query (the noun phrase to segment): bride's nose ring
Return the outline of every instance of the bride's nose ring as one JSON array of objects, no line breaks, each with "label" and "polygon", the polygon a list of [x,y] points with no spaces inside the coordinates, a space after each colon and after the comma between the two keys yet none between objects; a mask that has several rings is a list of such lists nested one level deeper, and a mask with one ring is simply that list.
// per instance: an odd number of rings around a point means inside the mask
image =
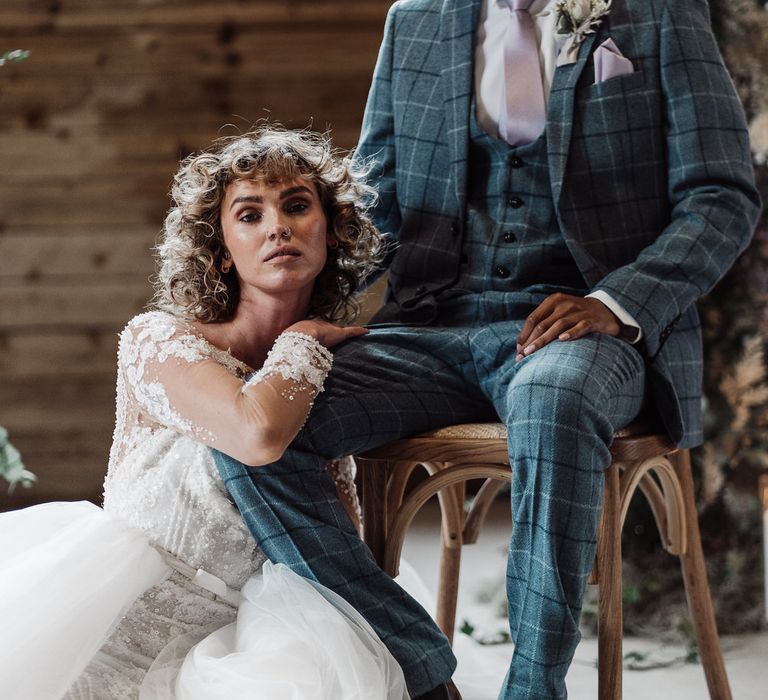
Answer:
[{"label": "bride's nose ring", "polygon": [[275,241],[278,237],[283,240],[289,240],[292,236],[292,231],[290,227],[284,227],[279,230],[279,233],[273,230],[269,235],[268,238],[271,241]]}]

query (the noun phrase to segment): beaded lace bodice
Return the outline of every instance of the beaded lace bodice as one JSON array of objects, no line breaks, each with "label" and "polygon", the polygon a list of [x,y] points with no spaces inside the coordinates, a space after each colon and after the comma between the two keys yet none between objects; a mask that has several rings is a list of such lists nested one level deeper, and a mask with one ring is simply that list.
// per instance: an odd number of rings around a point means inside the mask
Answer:
[{"label": "beaded lace bodice", "polygon": [[[194,406],[176,400],[180,395],[167,380],[169,367],[184,370],[188,379],[203,363],[217,363],[244,386],[251,369],[228,353],[213,346],[190,325],[166,313],[155,311],[136,316],[121,333],[118,357],[116,424],[104,488],[104,509],[145,532],[151,540],[194,568],[201,568],[223,580],[237,590],[265,560],[220,479],[208,446],[218,444],[214,431],[194,416],[206,414],[206,395],[198,396]],[[194,641],[212,626],[226,624],[234,618],[235,610],[175,572],[167,581],[149,590],[136,602],[108,642],[70,692],[67,698],[135,698],[145,671],[163,647],[181,634]],[[331,472],[345,494],[353,490],[352,473],[345,463]]]},{"label": "beaded lace bodice", "polygon": [[163,312],[150,312],[134,318],[121,334],[118,359],[116,423],[104,492],[104,508],[147,533],[151,540],[194,567],[214,573],[232,587],[239,588],[262,560],[255,543],[221,481],[206,442],[213,442],[212,436],[181,415],[170,399],[155,367],[172,359],[191,364],[211,358],[237,376],[243,378],[250,369],[227,353],[211,345],[182,322]]}]

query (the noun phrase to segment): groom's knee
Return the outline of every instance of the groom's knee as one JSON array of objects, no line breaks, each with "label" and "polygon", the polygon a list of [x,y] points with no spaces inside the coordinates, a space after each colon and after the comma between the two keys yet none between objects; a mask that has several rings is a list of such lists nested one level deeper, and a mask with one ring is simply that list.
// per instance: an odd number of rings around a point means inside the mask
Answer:
[{"label": "groom's knee", "polygon": [[549,424],[553,421],[578,421],[581,406],[590,393],[594,394],[596,388],[587,372],[578,366],[561,363],[552,358],[538,358],[532,357],[521,366],[509,385],[507,393],[507,405],[509,417],[513,419],[523,414],[531,418],[532,424],[539,423]]}]

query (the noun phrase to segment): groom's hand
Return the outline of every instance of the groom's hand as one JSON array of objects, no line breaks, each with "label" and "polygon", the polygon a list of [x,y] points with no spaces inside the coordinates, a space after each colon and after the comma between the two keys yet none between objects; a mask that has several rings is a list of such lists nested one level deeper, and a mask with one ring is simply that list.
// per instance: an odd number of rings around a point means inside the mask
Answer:
[{"label": "groom's hand", "polygon": [[574,296],[560,293],[556,293],[546,298],[528,317],[517,339],[517,362],[554,340],[568,341],[576,339],[595,332],[616,336],[620,335],[621,325],[616,316],[598,299]]}]

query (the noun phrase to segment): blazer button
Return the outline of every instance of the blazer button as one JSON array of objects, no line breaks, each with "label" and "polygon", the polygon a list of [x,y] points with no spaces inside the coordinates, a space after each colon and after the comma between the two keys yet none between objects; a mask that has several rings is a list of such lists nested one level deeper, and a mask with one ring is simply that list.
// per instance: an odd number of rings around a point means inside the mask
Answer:
[{"label": "blazer button", "polygon": [[518,209],[524,205],[524,201],[519,197],[515,196],[508,199],[507,202],[510,207],[514,209]]},{"label": "blazer button", "polygon": [[503,235],[503,240],[506,242],[513,242],[517,239],[516,238],[515,234],[511,231],[506,231]]},{"label": "blazer button", "polygon": [[510,273],[509,269],[501,265],[499,265],[494,268],[495,275],[503,279],[509,277]]}]

